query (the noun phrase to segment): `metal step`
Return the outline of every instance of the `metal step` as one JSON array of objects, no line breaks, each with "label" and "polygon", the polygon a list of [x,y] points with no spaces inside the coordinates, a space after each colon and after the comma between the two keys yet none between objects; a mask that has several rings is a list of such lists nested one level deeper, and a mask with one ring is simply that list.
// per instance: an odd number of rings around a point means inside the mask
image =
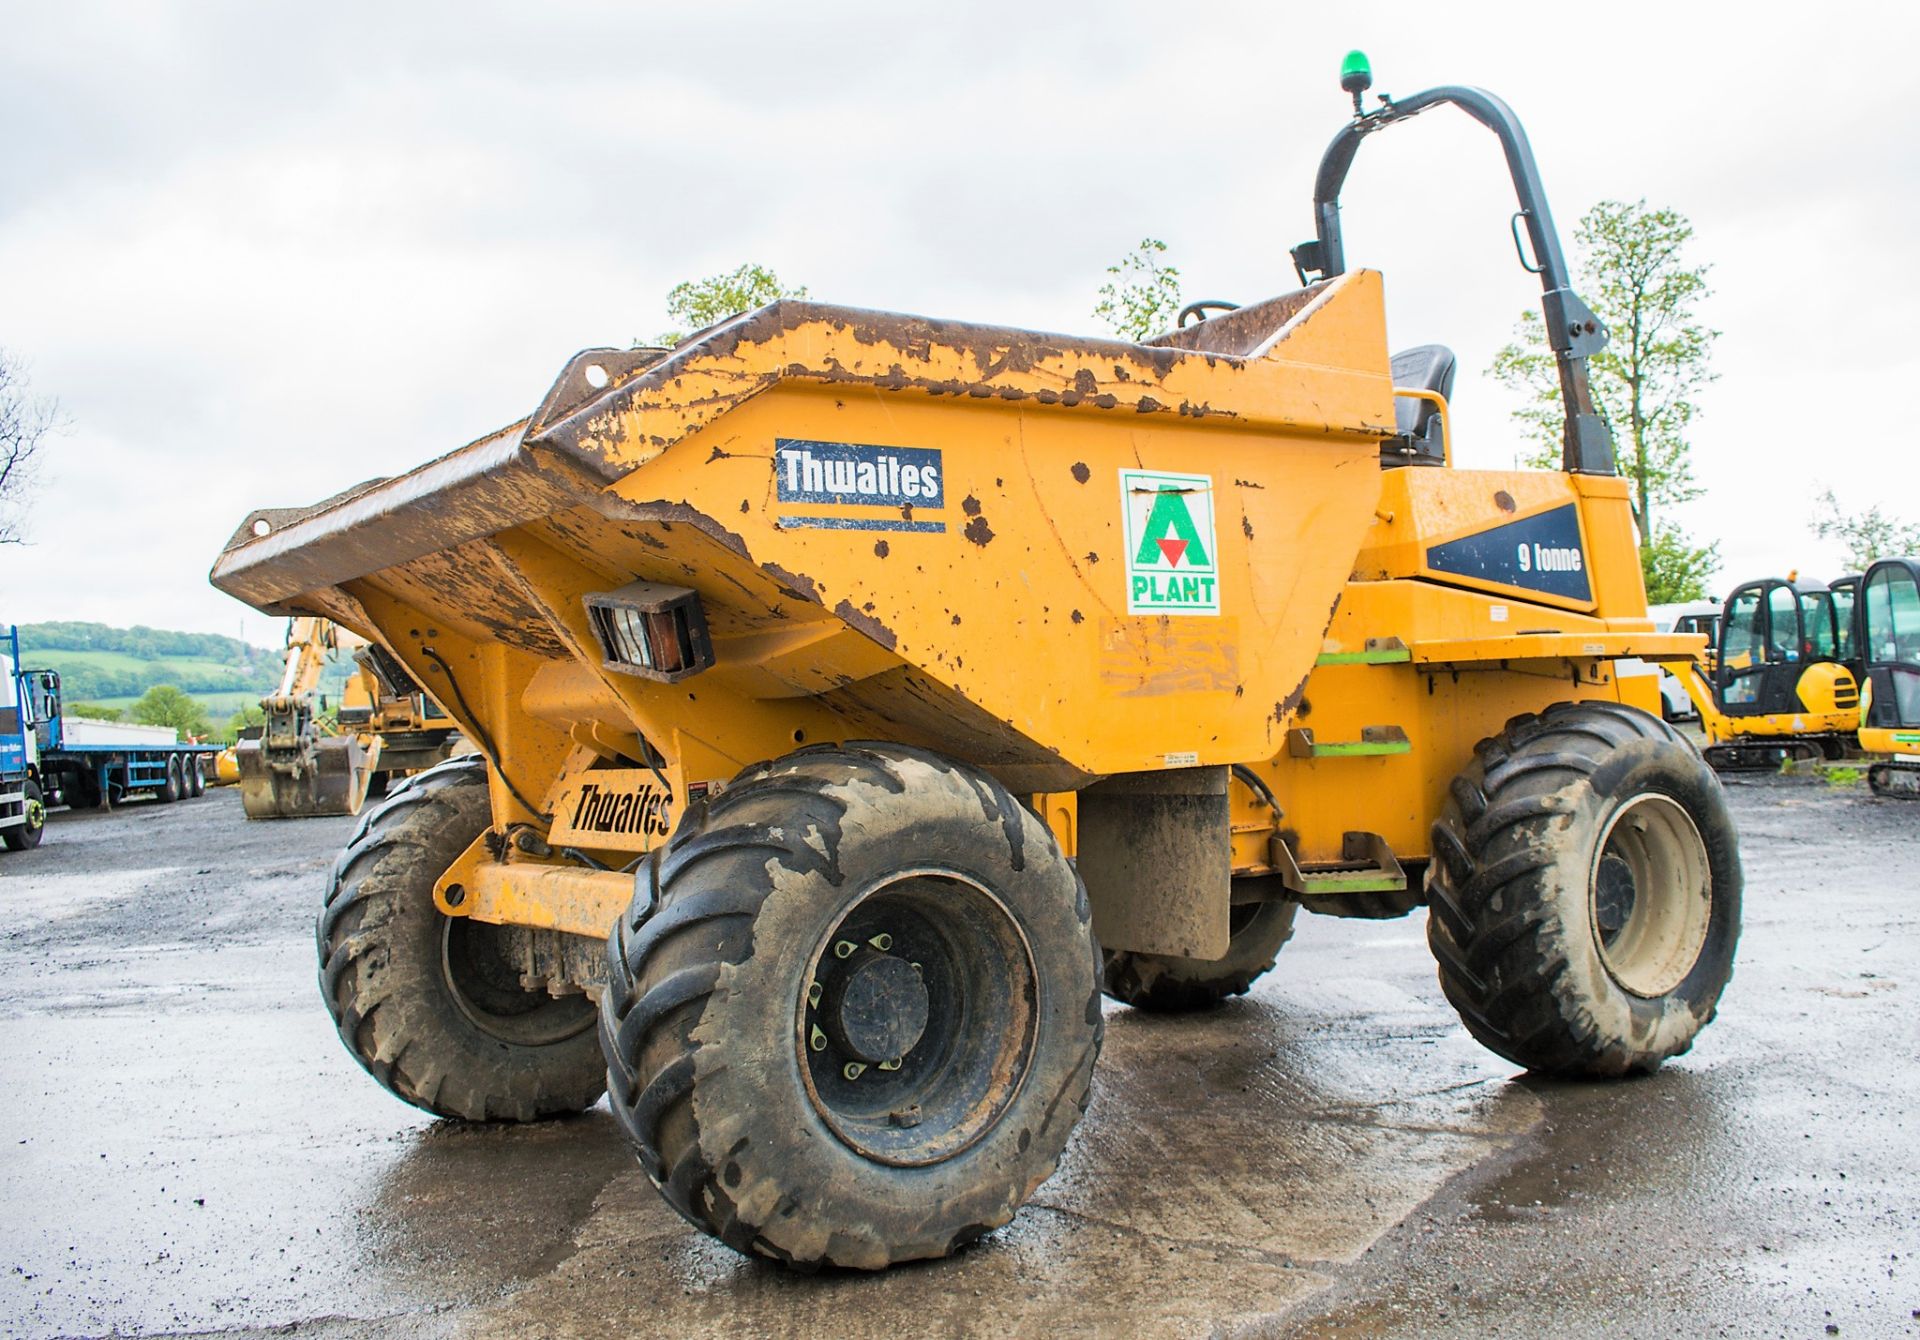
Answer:
[{"label": "metal step", "polygon": [[1393,664],[1411,662],[1411,653],[1406,644],[1397,637],[1367,638],[1363,650],[1322,652],[1316,659],[1315,666],[1361,664]]},{"label": "metal step", "polygon": [[1406,873],[1383,838],[1370,832],[1348,831],[1343,836],[1341,863],[1301,865],[1285,839],[1277,835],[1270,839],[1270,860],[1279,872],[1285,888],[1306,897],[1402,891],[1409,887]]},{"label": "metal step", "polygon": [[1365,726],[1358,741],[1321,742],[1315,739],[1312,728],[1295,728],[1288,731],[1287,740],[1289,756],[1297,758],[1371,757],[1406,754],[1411,752],[1411,743],[1404,729],[1396,725]]}]

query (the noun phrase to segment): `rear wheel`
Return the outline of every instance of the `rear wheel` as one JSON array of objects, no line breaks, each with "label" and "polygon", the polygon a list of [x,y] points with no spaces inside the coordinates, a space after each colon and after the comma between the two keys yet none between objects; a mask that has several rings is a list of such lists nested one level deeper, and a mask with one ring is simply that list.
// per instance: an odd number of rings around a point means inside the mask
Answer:
[{"label": "rear wheel", "polygon": [[484,760],[464,759],[422,774],[367,814],[333,868],[317,928],[321,989],[344,1043],[361,1065],[396,1096],[438,1115],[473,1120],[533,1120],[582,1110],[596,1102],[604,1088],[605,1071],[593,1030],[594,1006],[585,996],[524,989],[503,928],[440,913],[431,898],[435,881],[490,823]]},{"label": "rear wheel", "polygon": [[633,908],[614,929],[601,1020],[612,1106],[662,1195],[692,1223],[738,1249],[806,1266],[824,1263],[866,1269],[946,1254],[1007,1221],[1053,1168],[1086,1102],[1102,1032],[1096,948],[1084,889],[1044,826],[991,778],[926,752],[880,745],[808,750],[750,770],[710,804],[690,810],[669,844],[650,860]]},{"label": "rear wheel", "polygon": [[1255,980],[1273,967],[1280,950],[1291,937],[1299,904],[1293,900],[1277,899],[1233,907],[1230,946],[1219,961],[1123,951],[1105,952],[1103,979],[1105,994],[1132,1007],[1155,1012],[1179,1013],[1202,1009],[1248,991]]},{"label": "rear wheel", "polygon": [[173,803],[181,798],[184,783],[179,757],[169,755],[164,765],[165,775],[164,781],[154,791],[156,800],[162,803]]},{"label": "rear wheel", "polygon": [[1471,1033],[1494,1052],[1534,1071],[1601,1077],[1648,1071],[1686,1049],[1709,1021],[1731,974],[1739,931],[1742,878],[1734,831],[1717,778],[1686,741],[1654,716],[1616,703],[1564,703],[1512,721],[1501,735],[1478,745],[1475,760],[1454,782],[1441,819],[1434,824],[1429,933],[1443,989]]},{"label": "rear wheel", "polygon": [[186,794],[195,797],[202,796],[206,786],[202,755],[194,754],[185,756],[183,762],[183,774],[186,785]]},{"label": "rear wheel", "polygon": [[0,831],[0,840],[8,849],[16,851],[37,847],[42,840],[46,815],[43,794],[37,782],[30,779],[24,782],[22,792],[24,807],[24,824],[10,826]]}]

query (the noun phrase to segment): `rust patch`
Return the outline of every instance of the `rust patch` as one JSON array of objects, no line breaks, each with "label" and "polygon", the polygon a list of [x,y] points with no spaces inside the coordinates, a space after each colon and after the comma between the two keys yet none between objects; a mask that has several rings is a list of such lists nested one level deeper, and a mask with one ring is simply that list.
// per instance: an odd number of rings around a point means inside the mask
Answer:
[{"label": "rust patch", "polygon": [[739,509],[742,514],[747,514],[750,510],[749,500],[742,498]]},{"label": "rust patch", "polygon": [[1516,510],[1516,504],[1512,495],[1505,490],[1497,490],[1493,496],[1494,503],[1502,512],[1511,513]]},{"label": "rust patch", "polygon": [[1150,395],[1142,395],[1136,403],[1136,411],[1140,413],[1151,413],[1164,408],[1163,404]]},{"label": "rust patch", "polygon": [[1074,390],[1082,396],[1091,396],[1096,394],[1098,390],[1098,383],[1091,369],[1081,368],[1076,372],[1074,380]]},{"label": "rust patch", "polygon": [[855,608],[848,600],[842,600],[835,608],[834,613],[849,625],[890,651],[896,648],[897,638],[893,631],[875,617]]},{"label": "rust patch", "polygon": [[1254,538],[1255,532],[1248,517],[1243,513],[1241,520],[1241,524],[1245,538],[1250,541]]},{"label": "rust patch", "polygon": [[1097,552],[1089,551],[1085,557],[1085,561],[1091,564],[1096,564],[1101,560]]},{"label": "rust patch", "polygon": [[1084,621],[1084,617],[1081,612],[1077,608],[1072,610],[1070,616],[1071,622],[1077,625]]},{"label": "rust patch", "polygon": [[962,500],[962,510],[970,517],[978,517],[981,513],[981,504],[975,496],[970,494]]},{"label": "rust patch", "polygon": [[956,613],[951,616],[951,624],[954,626],[958,626],[962,624],[962,619],[960,615]]},{"label": "rust patch", "polygon": [[890,554],[890,548],[889,543],[883,539],[876,542],[874,546],[874,553],[876,557],[884,559]]},{"label": "rust patch", "polygon": [[611,519],[657,522],[669,526],[674,523],[686,524],[711,538],[739,557],[750,558],[748,547],[741,536],[687,504],[659,501],[631,504],[607,494],[599,494],[593,501],[594,509]]},{"label": "rust patch", "polygon": [[977,545],[983,547],[990,543],[995,535],[984,516],[975,516],[966,526],[963,533],[968,540]]},{"label": "rust patch", "polygon": [[1089,467],[1083,462],[1075,462],[1069,471],[1078,483],[1085,484],[1090,477]]},{"label": "rust patch", "polygon": [[822,603],[820,593],[814,581],[807,576],[792,573],[775,563],[765,563],[760,566],[780,583],[782,592],[790,598]]},{"label": "rust patch", "polygon": [[1236,478],[1234,482],[1236,486],[1258,490],[1264,490],[1264,485],[1257,482]]}]

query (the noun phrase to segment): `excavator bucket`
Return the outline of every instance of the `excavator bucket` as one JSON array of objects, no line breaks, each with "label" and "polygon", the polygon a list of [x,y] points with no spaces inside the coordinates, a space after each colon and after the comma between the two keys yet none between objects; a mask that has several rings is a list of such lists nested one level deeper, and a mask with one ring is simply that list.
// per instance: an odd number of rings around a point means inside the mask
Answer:
[{"label": "excavator bucket", "polygon": [[356,736],[341,736],[314,740],[310,748],[278,756],[266,750],[259,739],[241,741],[235,748],[244,811],[249,819],[292,818],[357,815],[365,802],[373,764]]}]

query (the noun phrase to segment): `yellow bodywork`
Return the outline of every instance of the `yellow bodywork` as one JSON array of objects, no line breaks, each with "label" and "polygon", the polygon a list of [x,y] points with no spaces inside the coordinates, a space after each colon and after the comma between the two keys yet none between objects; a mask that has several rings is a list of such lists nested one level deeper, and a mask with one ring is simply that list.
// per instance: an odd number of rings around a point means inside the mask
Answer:
[{"label": "yellow bodywork", "polygon": [[[450,914],[601,936],[633,895],[632,868],[694,797],[718,793],[744,766],[817,743],[875,739],[925,747],[984,768],[1033,801],[1070,853],[1077,848],[1076,792],[1104,778],[1234,765],[1232,839],[1218,883],[1223,928],[1226,877],[1353,865],[1351,834],[1369,835],[1417,873],[1449,782],[1508,718],[1568,699],[1625,700],[1655,710],[1652,678],[1616,679],[1615,659],[1690,660],[1702,639],[1654,632],[1647,617],[1625,484],[1615,477],[1380,466],[1395,414],[1379,276],[1361,270],[1142,344],[1057,336],[785,301],[721,324],[670,351],[590,351],[576,357],[534,417],[428,465],[309,510],[254,513],[214,568],[215,585],[267,611],[320,613],[381,643],[489,757],[495,828],[441,879],[435,899]],[[638,581],[698,593],[714,663],[671,683],[610,666],[584,601]],[[937,453],[940,488],[883,508],[809,488],[797,445],[866,451],[886,481],[909,453]],[[1500,526],[1577,526],[1577,543],[1533,549],[1567,590],[1436,564],[1435,550]],[[1201,535],[1154,539],[1159,494],[1171,492]],[[1178,569],[1190,554],[1213,558],[1212,586]],[[1188,607],[1142,614],[1129,605],[1165,599]]]},{"label": "yellow bodywork", "polygon": [[1867,724],[1872,718],[1873,694],[1871,679],[1862,682],[1858,718],[1858,743],[1866,754],[1888,756],[1920,756],[1920,725],[1871,726]]},{"label": "yellow bodywork", "polygon": [[1803,668],[1794,686],[1799,705],[1795,711],[1731,716],[1720,707],[1711,680],[1711,670],[1705,664],[1695,664],[1679,677],[1700,714],[1701,724],[1710,744],[1731,743],[1743,740],[1777,740],[1809,735],[1850,734],[1856,731],[1863,716],[1859,682],[1848,668],[1835,662],[1815,662]]}]

